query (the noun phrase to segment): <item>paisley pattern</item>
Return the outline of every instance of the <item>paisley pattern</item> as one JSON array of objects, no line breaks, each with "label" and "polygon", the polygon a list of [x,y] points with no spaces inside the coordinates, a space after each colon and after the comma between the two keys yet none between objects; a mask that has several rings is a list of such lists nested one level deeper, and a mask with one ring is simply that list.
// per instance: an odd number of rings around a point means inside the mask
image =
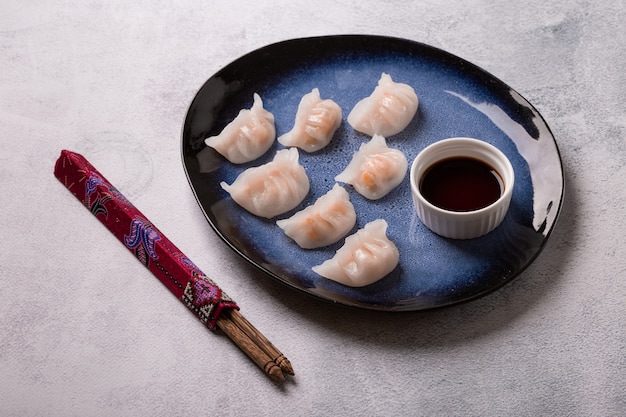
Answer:
[{"label": "paisley pattern", "polygon": [[130,231],[128,235],[124,237],[124,242],[127,247],[134,250],[140,246],[144,249],[150,258],[155,260],[158,259],[155,249],[156,242],[161,239],[159,233],[154,229],[149,221],[138,216],[136,216],[132,221],[130,225]]},{"label": "paisley pattern", "polygon": [[94,193],[97,189],[98,184],[99,185],[104,185],[105,181],[97,174],[90,172],[87,180],[85,183],[85,196],[89,196]]},{"label": "paisley pattern", "polygon": [[95,217],[99,214],[103,214],[105,218],[108,217],[108,212],[105,205],[107,201],[109,201],[112,197],[107,195],[102,197],[98,196],[92,205],[89,207],[91,212]]},{"label": "paisley pattern", "polygon": [[204,324],[211,329],[215,330],[217,320],[224,308],[238,308],[235,302],[229,297],[195,265],[128,200],[91,165],[82,155],[64,150],[55,165],[55,175],[79,201],[81,201],[102,224],[135,255],[137,259],[153,273],[179,300],[189,307]]}]

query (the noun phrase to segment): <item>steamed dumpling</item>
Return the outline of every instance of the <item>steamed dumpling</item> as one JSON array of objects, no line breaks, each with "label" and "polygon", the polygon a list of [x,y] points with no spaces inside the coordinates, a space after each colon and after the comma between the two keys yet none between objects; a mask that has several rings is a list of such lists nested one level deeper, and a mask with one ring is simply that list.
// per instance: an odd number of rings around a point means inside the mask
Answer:
[{"label": "steamed dumpling", "polygon": [[210,137],[204,140],[206,145],[213,148],[231,162],[237,164],[249,162],[256,159],[265,153],[272,145],[276,136],[276,133],[273,114],[263,108],[263,103],[260,96],[255,92],[253,106],[249,109],[244,109],[240,111],[236,118],[225,127],[219,135]]},{"label": "steamed dumpling", "polygon": [[258,216],[269,218],[282,214],[294,208],[301,203],[309,191],[310,187],[309,179],[304,169],[299,163],[299,154],[296,148],[279,150],[271,162],[257,167],[248,168],[239,175],[231,185],[222,182],[221,187],[229,193],[235,202],[250,212]]},{"label": "steamed dumpling", "polygon": [[292,130],[278,137],[278,141],[285,146],[296,146],[308,152],[315,152],[327,146],[342,121],[342,111],[338,104],[329,99],[322,100],[318,89],[314,88],[311,92],[303,96],[299,104]]},{"label": "steamed dumpling", "polygon": [[362,287],[373,283],[386,276],[399,264],[399,252],[396,246],[386,235],[388,224],[384,219],[377,219],[367,224],[354,234],[346,238],[345,243],[336,253],[334,257],[311,269],[315,272],[324,277],[352,287]]},{"label": "steamed dumpling", "polygon": [[394,82],[389,74],[383,73],[377,86],[371,95],[359,101],[348,115],[347,122],[356,130],[371,136],[378,134],[387,137],[397,134],[406,128],[415,115],[418,107],[418,98],[413,88],[407,84]]},{"label": "steamed dumpling", "polygon": [[348,192],[337,183],[333,188],[314,203],[287,219],[277,221],[277,225],[284,230],[285,234],[292,239],[301,247],[305,249],[319,248],[336,242],[347,234],[354,226],[356,222],[356,213],[354,207],[350,201]]},{"label": "steamed dumpling", "polygon": [[384,137],[379,135],[374,135],[368,143],[361,145],[344,171],[335,177],[336,181],[350,184],[362,195],[371,200],[380,199],[401,183],[406,174],[408,166],[407,158],[400,150],[389,148]]}]

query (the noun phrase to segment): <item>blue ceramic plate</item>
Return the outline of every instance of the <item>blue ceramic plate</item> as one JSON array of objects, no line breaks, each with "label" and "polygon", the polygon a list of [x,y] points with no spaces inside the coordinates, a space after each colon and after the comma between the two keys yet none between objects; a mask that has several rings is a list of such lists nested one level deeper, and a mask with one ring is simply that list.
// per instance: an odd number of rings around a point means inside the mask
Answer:
[{"label": "blue ceramic plate", "polygon": [[[271,276],[296,289],[333,302],[370,309],[400,311],[429,309],[477,299],[511,281],[535,259],[549,238],[562,204],[563,176],[559,151],[548,126],[534,107],[506,84],[471,63],[434,47],[403,39],[364,35],[347,35],[288,40],[261,48],[238,59],[208,79],[191,102],[181,135],[183,163],[192,189],[211,226],[224,241],[242,257]],[[516,181],[510,209],[503,223],[494,231],[484,237],[463,241],[446,239],[432,233],[419,220],[412,204],[408,175],[400,185],[383,199],[373,202],[365,199],[346,185],[358,216],[356,229],[377,218],[385,218],[389,224],[388,235],[400,249],[400,263],[394,271],[376,283],[362,288],[350,288],[318,276],[310,268],[332,257],[343,242],[317,250],[303,250],[285,236],[274,221],[256,217],[238,206],[220,186],[221,180],[230,183],[245,169],[268,162],[282,146],[278,142],[258,160],[242,165],[230,164],[203,143],[206,137],[217,134],[243,109],[251,106],[254,92],[259,93],[266,108],[275,115],[277,135],[292,129],[296,108],[302,96],[317,86],[323,98],[331,98],[343,108],[344,120],[330,145],[317,153],[300,152],[300,161],[311,179],[311,191],[303,203],[294,210],[278,217],[285,218],[313,202],[333,187],[335,175],[342,171],[360,145],[370,138],[351,129],[345,118],[357,101],[371,94],[382,72],[389,73],[395,81],[412,85],[419,97],[418,115],[404,131],[387,139],[388,145],[403,151],[410,163],[423,148],[436,141],[455,136],[475,137],[495,145],[509,157],[515,169]]]}]

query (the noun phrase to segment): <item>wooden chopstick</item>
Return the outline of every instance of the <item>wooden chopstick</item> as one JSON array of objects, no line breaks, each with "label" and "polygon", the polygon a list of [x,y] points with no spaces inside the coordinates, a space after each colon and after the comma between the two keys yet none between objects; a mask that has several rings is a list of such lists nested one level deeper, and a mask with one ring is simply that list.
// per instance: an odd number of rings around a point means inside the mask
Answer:
[{"label": "wooden chopstick", "polygon": [[[217,321],[217,326],[248,356],[273,380],[281,382],[286,379],[281,369],[267,352],[261,347],[262,343],[259,343],[259,337],[254,335],[250,336],[247,332],[242,329],[232,319],[233,316],[243,317],[238,311],[229,309],[221,313]],[[260,334],[257,330],[256,334]],[[283,355],[279,352],[280,356]]]},{"label": "wooden chopstick", "polygon": [[290,375],[295,375],[293,368],[289,360],[259,331],[237,310],[233,309],[229,309],[221,314],[226,315],[235,325],[247,335],[250,340],[269,356],[272,361],[279,366],[282,371]]}]

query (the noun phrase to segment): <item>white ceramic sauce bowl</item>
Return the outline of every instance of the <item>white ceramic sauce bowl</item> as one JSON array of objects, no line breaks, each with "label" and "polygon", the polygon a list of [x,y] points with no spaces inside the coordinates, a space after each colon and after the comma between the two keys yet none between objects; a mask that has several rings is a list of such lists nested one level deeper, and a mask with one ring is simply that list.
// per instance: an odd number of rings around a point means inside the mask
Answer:
[{"label": "white ceramic sauce bowl", "polygon": [[[486,142],[471,138],[460,137],[446,139],[433,143],[420,152],[413,162],[410,171],[410,179],[413,201],[420,220],[432,231],[444,237],[456,239],[469,239],[482,236],[494,230],[503,220],[508,210],[514,186],[514,170],[508,158],[496,147]],[[459,157],[472,158],[481,161],[491,167],[499,174],[502,188],[500,196],[496,201],[485,207],[469,211],[454,211],[436,206],[427,200],[421,192],[421,183],[424,176],[430,168],[444,160]]]}]

